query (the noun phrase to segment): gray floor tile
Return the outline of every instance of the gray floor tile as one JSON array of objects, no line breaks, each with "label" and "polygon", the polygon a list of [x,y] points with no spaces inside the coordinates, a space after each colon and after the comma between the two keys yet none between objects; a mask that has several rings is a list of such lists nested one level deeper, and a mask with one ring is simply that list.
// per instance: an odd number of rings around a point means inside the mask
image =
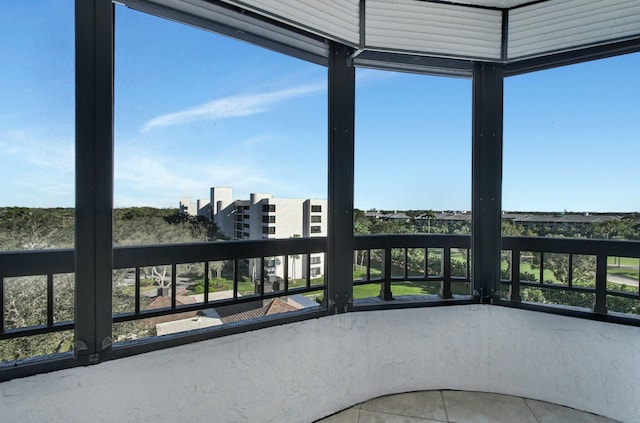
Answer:
[{"label": "gray floor tile", "polygon": [[397,414],[405,416],[431,419],[433,420],[446,421],[446,415],[440,391],[421,391],[387,396],[374,399],[361,404],[361,409],[366,410]]},{"label": "gray floor tile", "polygon": [[525,399],[525,401],[539,421],[541,423],[571,423],[575,422],[586,423],[617,423],[616,421],[604,417],[562,406],[540,401],[529,399]]},{"label": "gray floor tile", "polygon": [[536,419],[523,398],[495,394],[474,392],[452,391],[443,391],[444,402],[448,416],[450,422],[461,423],[538,423]]},{"label": "gray floor tile", "polygon": [[359,418],[358,423],[441,423],[440,421],[400,415],[396,414],[392,414],[381,412],[363,409],[361,409]]},{"label": "gray floor tile", "polygon": [[359,414],[360,410],[357,408],[350,408],[343,411],[316,422],[317,423],[358,423]]}]

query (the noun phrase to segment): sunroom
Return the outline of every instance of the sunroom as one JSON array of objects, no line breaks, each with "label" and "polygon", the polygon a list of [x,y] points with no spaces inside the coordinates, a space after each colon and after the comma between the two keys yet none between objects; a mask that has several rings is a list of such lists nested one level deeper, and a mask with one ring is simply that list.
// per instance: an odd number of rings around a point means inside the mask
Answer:
[{"label": "sunroom", "polygon": [[[505,81],[522,75],[609,58],[634,56],[640,49],[640,3],[632,0],[223,0],[77,0],[64,6],[73,16],[74,57],[67,70],[74,73],[75,109],[75,237],[73,249],[0,252],[0,343],[64,332],[72,334],[72,351],[4,362],[0,368],[2,414],[11,421],[75,421],[115,419],[125,421],[314,421],[375,397],[412,391],[459,390],[513,395],[558,404],[627,422],[640,421],[640,365],[635,358],[640,351],[640,318],[631,312],[616,308],[621,298],[640,310],[640,281],[622,291],[608,281],[608,262],[618,257],[640,260],[639,241],[506,236],[502,232],[504,94]],[[115,86],[119,72],[126,73],[119,61],[117,24],[131,12],[222,35],[322,67],[326,77],[326,158],[327,237],[147,245],[114,246],[114,176],[116,171],[114,118],[124,86]],[[391,234],[354,236],[355,139],[358,68],[460,79],[470,82],[470,183],[471,235]],[[193,313],[201,317],[214,308],[259,304],[296,295],[313,295],[321,299],[312,307],[137,339],[114,338],[115,331],[139,321]],[[295,285],[286,277],[277,289],[258,282],[253,292],[241,296],[242,263],[253,259],[262,270],[272,257],[281,257],[288,267],[292,257],[324,253],[324,277]],[[15,326],[5,313],[12,298],[7,292],[15,278],[40,277],[45,288],[41,323]],[[537,280],[522,280],[520,266],[533,252],[543,264],[545,255],[567,259],[567,282],[558,286],[545,284],[543,265]],[[144,269],[160,265],[168,267],[167,302],[156,309],[143,306]],[[203,266],[204,295],[193,303],[180,302],[179,268],[193,263]],[[217,262],[231,263],[231,295],[222,299],[210,294],[209,272]],[[62,319],[56,312],[58,276],[73,275],[74,313]],[[530,302],[521,293],[530,288],[589,298],[588,308],[566,302]],[[415,251],[437,251],[442,264],[438,273],[411,274],[409,255]],[[114,272],[130,273],[132,308],[124,312],[114,310]],[[407,279],[436,286],[435,293],[416,297],[393,294],[396,283]],[[589,286],[574,284],[578,259],[587,255],[593,264],[593,282]],[[379,296],[355,299],[354,288],[364,285],[379,285]],[[464,253],[466,270],[452,269],[452,255]],[[359,253],[365,273],[355,280],[353,269]],[[25,18],[31,13],[29,3],[15,2]],[[423,168],[408,168],[418,178]],[[380,259],[378,268],[371,258],[375,251]]]}]

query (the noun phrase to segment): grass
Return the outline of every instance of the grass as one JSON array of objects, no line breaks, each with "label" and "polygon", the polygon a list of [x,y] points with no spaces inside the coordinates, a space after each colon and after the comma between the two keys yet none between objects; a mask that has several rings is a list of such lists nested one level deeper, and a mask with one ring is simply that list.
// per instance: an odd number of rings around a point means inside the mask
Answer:
[{"label": "grass", "polygon": [[[131,285],[127,286],[124,286],[119,288],[121,293],[126,296],[131,296],[131,297],[135,296],[135,286]],[[151,291],[155,292],[157,289],[155,286],[141,285],[140,293],[142,295],[146,293]]]},{"label": "grass", "polygon": [[[416,287],[414,282],[394,282],[391,287],[393,296],[412,295],[424,295],[434,293],[430,291],[428,286],[423,287],[417,286]],[[354,299],[359,299],[379,296],[381,289],[381,283],[371,283],[373,284],[357,285],[353,287],[354,295]]]},{"label": "grass", "polygon": [[607,260],[607,264],[610,266],[617,266],[618,264],[624,266],[632,266],[637,268],[639,264],[639,259],[637,258],[621,257],[615,257],[609,256]]},{"label": "grass", "polygon": [[[525,273],[532,274],[534,277],[532,281],[539,282],[539,276],[540,272],[539,268],[533,268],[531,264],[524,262],[520,262],[520,273]],[[544,282],[556,284],[561,284],[561,282],[557,280],[555,276],[551,270],[544,268],[543,274]],[[507,261],[503,260],[501,264],[501,270],[505,271],[508,267]]]},{"label": "grass", "polygon": [[[366,267],[366,266],[355,265],[354,267],[353,276],[353,280],[365,280],[367,276]],[[370,277],[372,278],[376,278],[381,276],[383,272],[379,269],[377,269],[372,267],[370,270]]]},{"label": "grass", "polygon": [[[214,278],[209,281],[209,292],[216,292],[234,290],[233,281],[225,278]],[[244,279],[238,282],[238,292],[241,294],[253,294],[255,289],[254,284],[250,281]],[[204,284],[203,280],[199,279],[199,280],[194,281],[193,292],[197,294],[204,292]]]}]

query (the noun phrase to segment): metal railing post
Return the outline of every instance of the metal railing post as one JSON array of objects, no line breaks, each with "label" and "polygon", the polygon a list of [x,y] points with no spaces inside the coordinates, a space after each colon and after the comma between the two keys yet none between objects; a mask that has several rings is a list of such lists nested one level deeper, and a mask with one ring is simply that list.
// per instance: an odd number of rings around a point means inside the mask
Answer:
[{"label": "metal railing post", "polygon": [[512,301],[521,302],[520,281],[520,260],[521,250],[512,249],[511,252],[511,275],[510,296],[510,300]]},{"label": "metal railing post", "polygon": [[595,313],[604,314],[608,314],[606,295],[607,297],[607,289],[606,285],[607,281],[607,255],[601,253],[597,255],[596,270],[596,277],[595,300],[593,310]]},{"label": "metal railing post", "polygon": [[441,299],[449,299],[453,298],[451,287],[451,248],[447,247],[448,248],[443,248],[442,261],[442,266],[443,280],[441,284],[440,295]]},{"label": "metal railing post", "polygon": [[383,272],[383,278],[379,297],[386,301],[393,299],[391,288],[392,258],[391,247],[387,246],[384,250],[383,263],[382,262]]}]

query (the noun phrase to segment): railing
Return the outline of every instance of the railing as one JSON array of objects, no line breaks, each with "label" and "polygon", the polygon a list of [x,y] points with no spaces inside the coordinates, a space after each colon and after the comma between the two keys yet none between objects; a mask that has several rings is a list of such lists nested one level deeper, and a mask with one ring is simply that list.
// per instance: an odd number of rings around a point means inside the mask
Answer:
[{"label": "railing", "polygon": [[[257,301],[296,294],[303,294],[326,289],[324,279],[312,279],[308,268],[310,254],[326,252],[326,238],[298,238],[263,241],[237,241],[191,244],[185,244],[114,248],[114,269],[131,269],[134,273],[135,301],[134,308],[131,312],[115,314],[113,318],[114,323],[141,319]],[[168,274],[170,278],[169,290],[170,306],[152,310],[141,310],[140,300],[142,269],[156,266],[170,267]],[[178,271],[177,267],[182,264],[200,265],[203,285],[203,300],[197,304],[187,305],[177,305]],[[233,284],[227,299],[210,299],[211,267],[213,263],[224,263],[230,268],[227,275]],[[304,283],[300,286],[291,284],[289,268],[291,260],[297,260],[302,256],[306,257],[307,268],[304,277]],[[268,282],[269,278],[266,271],[268,260],[280,259],[283,277],[277,283],[283,283],[281,287]],[[242,283],[251,285],[250,292],[241,292],[239,287]],[[249,273],[240,270],[248,266],[254,267]],[[271,290],[265,290],[266,285],[271,285]]]},{"label": "railing", "polygon": [[[36,251],[4,252],[0,254],[0,339],[9,339],[24,336],[43,334],[53,332],[74,329],[73,321],[58,322],[54,321],[54,304],[55,298],[54,279],[55,275],[74,273],[74,250],[66,250]],[[46,291],[43,295],[46,299],[46,310],[45,317],[46,323],[25,327],[6,328],[6,316],[5,279],[10,278],[18,278],[27,276],[44,276],[46,280]]]},{"label": "railing", "polygon": [[[323,253],[326,249],[326,238],[299,238],[293,239],[262,241],[239,241],[145,246],[115,247],[113,253],[114,271],[129,270],[133,275],[133,306],[130,312],[114,313],[112,322],[117,323],[257,301],[289,295],[306,293],[325,289],[324,279],[312,279],[308,270],[309,256],[314,253]],[[54,278],[61,274],[73,274],[75,259],[73,250],[52,250],[44,251],[0,252],[0,340],[50,333],[73,329],[73,321],[56,322],[54,318],[54,299],[57,293],[54,284]],[[46,323],[22,327],[6,327],[6,308],[5,285],[10,278],[18,278],[28,276],[46,277]],[[163,276],[169,278],[166,294],[170,300],[168,306],[155,309],[144,309],[141,304],[144,268],[163,266],[166,272]],[[203,300],[195,304],[178,305],[178,266],[186,264],[200,266],[203,285]],[[227,298],[215,300],[210,298],[210,267],[213,262],[230,262],[232,287]],[[282,287],[272,288],[269,293],[264,290],[268,279],[265,270],[265,261],[272,257],[284,257],[281,261],[283,269]],[[307,270],[303,284],[290,287],[289,264],[293,257],[299,258],[306,255]],[[252,260],[254,269],[251,276],[240,274],[245,260]],[[251,293],[240,293],[239,286],[243,281],[253,286]]]},{"label": "railing", "polygon": [[[326,253],[326,237],[125,247],[114,247],[112,293],[124,292],[125,303],[113,297],[113,316],[107,316],[114,326],[167,316],[178,318],[177,314],[261,302],[274,298],[298,294],[326,297],[328,283],[353,283],[356,302],[355,310],[449,304],[473,301],[471,281],[470,237],[463,235],[376,235],[356,236],[354,240],[354,274],[352,280],[327,280],[310,277],[311,254]],[[622,263],[636,279],[616,279],[607,274],[612,271],[611,259],[619,257],[632,258],[640,264],[640,242],[547,238],[503,237],[501,298],[495,302],[503,305],[624,323],[640,326],[640,278],[637,266]],[[73,312],[62,314],[55,308],[60,297],[57,277],[68,275],[67,284],[72,290],[66,294],[73,296],[74,250],[69,250],[0,252],[0,344],[15,339],[66,332],[71,340],[74,327]],[[19,278],[28,285],[35,277],[41,278],[37,301],[42,310],[36,323],[21,325],[11,322],[9,285]],[[202,298],[190,304],[180,303],[181,268],[188,265],[198,275]],[[201,332],[198,336],[185,332],[172,337],[154,337],[157,341],[146,351],[212,337],[211,332]],[[145,300],[144,290],[158,289],[158,281],[167,301],[155,309],[144,302],[158,295],[152,294]],[[275,323],[327,314],[326,307],[318,305],[311,311],[292,315]],[[246,326],[231,325],[235,328],[230,332],[222,324],[216,336],[276,324],[248,322]],[[224,273],[226,295],[222,297],[211,292],[216,290],[212,273]],[[111,352],[113,357],[127,355],[127,351],[144,352],[131,343]],[[272,269],[282,265],[283,279],[269,281],[267,269]],[[375,305],[358,306],[358,299],[364,296],[380,298]],[[393,301],[406,295],[408,287],[419,292],[410,302]],[[301,271],[304,262],[304,278],[290,277],[292,266]],[[368,285],[375,290],[360,296],[359,290]]]},{"label": "railing", "polygon": [[[365,235],[355,237],[354,248],[356,253],[354,266],[358,266],[357,259],[360,254],[362,265],[361,276],[353,280],[354,287],[376,283],[381,284],[380,298],[387,301],[394,299],[393,287],[407,282],[431,284],[440,283],[437,295],[442,300],[453,299],[452,283],[464,284],[460,295],[470,298],[471,294],[470,283],[470,237],[463,235],[438,235],[412,234],[410,235]],[[458,256],[452,257],[452,251]]]},{"label": "railing", "polygon": [[[503,278],[501,282],[503,289],[501,303],[519,307],[526,305],[536,309],[553,307],[557,305],[566,306],[553,310],[567,315],[576,310],[581,317],[587,317],[586,311],[590,317],[605,320],[618,321],[622,323],[639,324],[632,316],[640,314],[640,279],[639,275],[640,253],[640,241],[626,241],[527,237],[502,237],[503,256],[502,260]],[[633,277],[611,275],[616,265],[610,262],[616,261],[620,263],[621,258],[625,258],[634,264],[624,265]]]}]

